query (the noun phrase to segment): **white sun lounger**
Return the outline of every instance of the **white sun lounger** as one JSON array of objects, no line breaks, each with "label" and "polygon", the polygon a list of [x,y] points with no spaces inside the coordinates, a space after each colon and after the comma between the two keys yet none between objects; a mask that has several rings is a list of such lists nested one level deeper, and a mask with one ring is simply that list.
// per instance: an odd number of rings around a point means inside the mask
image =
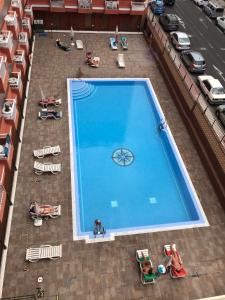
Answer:
[{"label": "white sun lounger", "polygon": [[118,54],[117,60],[119,68],[125,68],[125,65],[124,54]]},{"label": "white sun lounger", "polygon": [[34,157],[40,158],[44,158],[43,157],[48,155],[52,155],[56,156],[57,155],[61,152],[60,147],[59,145],[55,146],[46,146],[40,149],[35,150],[33,151]]},{"label": "white sun lounger", "polygon": [[31,262],[37,262],[38,260],[47,258],[50,259],[55,260],[62,257],[62,245],[55,246],[47,245],[43,245],[38,248],[28,248],[26,251],[26,260],[30,261]]},{"label": "white sun lounger", "polygon": [[82,48],[83,50],[83,44],[82,40],[76,40],[76,45],[77,49],[81,50]]},{"label": "white sun lounger", "polygon": [[53,174],[55,174],[61,171],[61,164],[44,163],[40,163],[36,161],[34,163],[34,169],[36,174],[38,175],[49,172]]}]

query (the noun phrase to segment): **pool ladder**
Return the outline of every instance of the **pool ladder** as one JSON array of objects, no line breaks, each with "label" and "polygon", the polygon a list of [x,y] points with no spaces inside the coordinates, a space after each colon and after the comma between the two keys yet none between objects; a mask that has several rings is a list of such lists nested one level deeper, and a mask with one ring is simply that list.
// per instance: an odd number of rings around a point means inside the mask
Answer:
[{"label": "pool ladder", "polygon": [[73,100],[80,100],[85,98],[93,94],[96,89],[95,85],[92,84],[81,80],[75,83],[75,87],[72,90],[72,96]]}]

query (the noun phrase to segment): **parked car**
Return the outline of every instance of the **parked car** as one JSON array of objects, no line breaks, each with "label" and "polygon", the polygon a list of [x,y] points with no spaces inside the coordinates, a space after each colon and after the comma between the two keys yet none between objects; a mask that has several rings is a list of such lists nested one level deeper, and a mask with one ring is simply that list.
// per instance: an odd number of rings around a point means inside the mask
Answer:
[{"label": "parked car", "polygon": [[211,2],[210,1],[207,5],[203,6],[203,10],[210,18],[215,19],[218,17],[223,16],[224,8],[215,4]]},{"label": "parked car", "polygon": [[225,17],[217,17],[215,23],[216,21],[216,25],[225,33]]},{"label": "parked car", "polygon": [[164,4],[163,0],[153,0],[155,1],[151,1],[150,4],[151,9],[154,14],[159,15],[163,14],[165,9],[164,8]]},{"label": "parked car", "polygon": [[164,0],[164,4],[168,6],[173,6],[175,4],[175,0]]},{"label": "parked car", "polygon": [[193,2],[199,6],[200,7],[201,7],[208,4],[210,2],[207,0],[193,0]]},{"label": "parked car", "polygon": [[206,98],[209,103],[212,104],[218,105],[221,104],[225,104],[225,91],[222,85],[219,80],[214,78],[213,76],[207,75],[201,75],[203,76],[198,76],[198,82],[197,82]]},{"label": "parked car", "polygon": [[187,50],[182,52],[180,57],[184,64],[187,68],[189,72],[194,73],[204,73],[205,69],[206,71],[206,66],[205,61],[203,57],[200,52],[195,51],[191,50]]},{"label": "parked car", "polygon": [[175,32],[171,32],[170,35],[171,41],[174,46],[177,50],[186,50],[190,49],[190,40],[188,36],[185,32],[173,31]]},{"label": "parked car", "polygon": [[162,26],[165,31],[176,31],[178,29],[179,25],[179,21],[178,17],[174,14],[163,14],[163,15],[159,17],[159,22]]},{"label": "parked car", "polygon": [[221,105],[217,107],[216,114],[218,118],[218,120],[219,118],[221,122],[225,127],[225,105]]}]

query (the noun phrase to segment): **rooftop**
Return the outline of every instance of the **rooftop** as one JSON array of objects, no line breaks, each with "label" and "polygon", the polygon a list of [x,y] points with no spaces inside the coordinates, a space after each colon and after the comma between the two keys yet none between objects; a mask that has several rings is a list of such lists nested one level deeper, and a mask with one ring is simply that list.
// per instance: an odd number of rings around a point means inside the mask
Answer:
[{"label": "rooftop", "polygon": [[[116,62],[119,51],[113,51],[108,47],[110,34],[75,34],[75,38],[83,41],[86,50],[74,49],[70,52],[65,52],[55,47],[55,39],[59,37],[63,41],[70,41],[69,33],[51,33],[48,37],[36,37],[33,63],[22,148],[17,185],[3,291],[3,297],[9,297],[36,294],[36,287],[44,287],[46,297],[59,295],[59,299],[74,300],[99,299],[97,300],[130,299],[188,300],[225,294],[224,276],[225,262],[225,214],[219,202],[198,154],[179,114],[143,35],[139,34],[128,35],[129,50],[125,53],[126,69],[118,69]],[[154,88],[182,157],[189,173],[210,224],[208,227],[116,237],[115,241],[87,244],[83,241],[72,241],[72,212],[70,174],[69,130],[68,119],[66,79],[77,77],[105,77],[112,78],[116,77],[149,78]],[[186,278],[179,280],[172,279],[167,275],[160,277],[154,285],[142,286],[140,279],[140,274],[135,258],[135,250],[149,248],[154,266],[164,262],[162,246],[169,243],[176,243],[188,273]],[[35,175],[33,171],[33,150],[46,145],[60,145],[62,154],[50,160],[55,163],[62,162],[62,172],[58,175]],[[34,227],[33,222],[28,215],[29,204],[33,201],[62,206],[62,216],[56,219],[44,221],[42,227]],[[37,114],[40,109],[38,102],[41,98],[39,85],[46,96],[54,96],[62,98],[63,119],[59,121],[51,120],[42,121],[37,119]],[[37,263],[25,262],[26,248],[46,244],[55,245],[62,244],[62,258],[56,261],[43,260]],[[93,51],[94,56],[101,56],[100,68],[91,68],[84,63],[85,51]],[[43,276],[43,283],[38,283],[38,276]]]}]

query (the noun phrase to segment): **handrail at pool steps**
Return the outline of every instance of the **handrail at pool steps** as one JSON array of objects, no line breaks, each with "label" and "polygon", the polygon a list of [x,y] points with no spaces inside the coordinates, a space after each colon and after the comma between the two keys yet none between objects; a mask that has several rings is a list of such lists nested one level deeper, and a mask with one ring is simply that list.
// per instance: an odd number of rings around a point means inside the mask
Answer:
[{"label": "handrail at pool steps", "polygon": [[147,15],[147,21],[145,25],[144,33],[154,56],[160,66],[164,77],[168,84],[171,94],[188,130],[192,137],[196,143],[196,148],[199,152],[201,157],[204,161],[204,165],[209,173],[210,179],[225,210],[225,188],[224,184],[225,178],[225,130],[220,123],[215,114],[212,113],[210,107],[202,93],[181,61],[179,55],[173,48],[168,38],[158,22],[158,20],[149,8]]}]

